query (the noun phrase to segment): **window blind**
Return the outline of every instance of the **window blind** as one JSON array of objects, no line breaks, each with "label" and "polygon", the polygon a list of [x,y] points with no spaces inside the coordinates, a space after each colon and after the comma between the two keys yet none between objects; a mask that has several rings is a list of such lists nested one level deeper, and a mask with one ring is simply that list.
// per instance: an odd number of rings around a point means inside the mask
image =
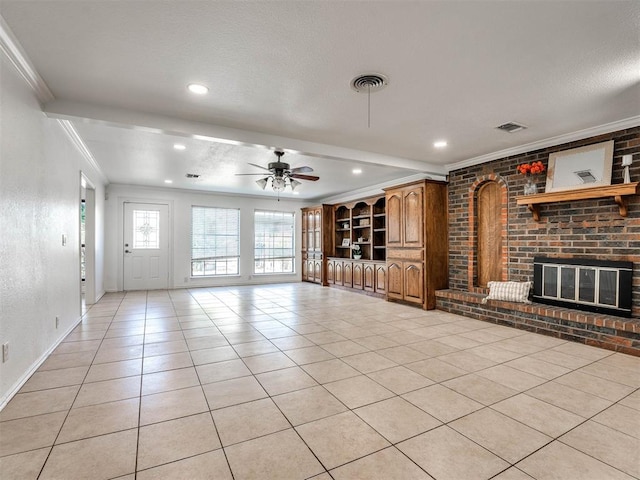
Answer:
[{"label": "window blind", "polygon": [[239,275],[239,255],[240,213],[239,209],[192,206],[192,231],[191,276],[198,276]]},{"label": "window blind", "polygon": [[256,210],[254,216],[254,230],[255,234],[254,245],[254,273],[261,274],[293,273],[295,257],[294,245],[295,233],[295,217],[293,212],[280,212]]}]

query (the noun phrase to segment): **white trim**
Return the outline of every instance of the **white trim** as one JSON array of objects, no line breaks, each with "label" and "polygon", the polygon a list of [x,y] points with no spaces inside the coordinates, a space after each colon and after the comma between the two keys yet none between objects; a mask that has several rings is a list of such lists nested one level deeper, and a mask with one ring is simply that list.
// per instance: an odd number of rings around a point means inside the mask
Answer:
[{"label": "white trim", "polygon": [[16,382],[9,390],[5,397],[0,400],[0,411],[2,411],[13,397],[17,394],[22,387],[52,353],[63,341],[82,321],[82,316],[80,316],[59,338],[48,350],[44,352],[20,378]]},{"label": "white trim", "polygon": [[98,174],[105,183],[108,183],[108,179],[104,173],[88,148],[79,135],[77,131],[71,122],[67,120],[57,119],[58,122],[73,143],[85,159]]},{"label": "white trim", "polygon": [[46,103],[54,100],[54,96],[44,81],[40,76],[22,48],[19,42],[2,16],[0,16],[0,49],[35,93],[41,103]]},{"label": "white trim", "polygon": [[507,157],[524,153],[592,137],[633,127],[640,126],[640,116],[635,116],[629,118],[594,127],[592,127],[575,132],[564,134],[538,141],[507,149],[502,150],[450,164],[444,165],[448,172],[459,169],[472,166]]}]

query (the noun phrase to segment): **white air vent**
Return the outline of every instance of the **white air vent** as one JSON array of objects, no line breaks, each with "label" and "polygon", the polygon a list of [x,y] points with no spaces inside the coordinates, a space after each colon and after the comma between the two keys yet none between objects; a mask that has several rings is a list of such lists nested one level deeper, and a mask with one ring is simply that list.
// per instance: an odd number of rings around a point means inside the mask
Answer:
[{"label": "white air vent", "polygon": [[351,80],[350,84],[352,89],[360,93],[372,93],[382,89],[388,84],[388,80],[386,76],[378,73],[372,73],[368,74],[360,75]]},{"label": "white air vent", "polygon": [[500,130],[504,131],[508,133],[513,133],[527,128],[526,126],[513,122],[509,122],[496,127],[499,131]]},{"label": "white air vent", "polygon": [[186,178],[196,178],[196,179],[200,177],[202,175],[190,173],[185,174]]}]

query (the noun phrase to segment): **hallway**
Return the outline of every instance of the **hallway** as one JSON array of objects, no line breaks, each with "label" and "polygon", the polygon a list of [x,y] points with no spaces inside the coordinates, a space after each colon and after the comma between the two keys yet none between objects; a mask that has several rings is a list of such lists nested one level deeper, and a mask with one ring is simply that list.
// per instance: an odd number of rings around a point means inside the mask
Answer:
[{"label": "hallway", "polygon": [[214,479],[419,480],[631,479],[640,477],[640,358],[625,355],[436,311],[426,311],[344,291],[305,283],[108,294],[86,311],[83,320],[36,372],[0,414],[0,479]]}]

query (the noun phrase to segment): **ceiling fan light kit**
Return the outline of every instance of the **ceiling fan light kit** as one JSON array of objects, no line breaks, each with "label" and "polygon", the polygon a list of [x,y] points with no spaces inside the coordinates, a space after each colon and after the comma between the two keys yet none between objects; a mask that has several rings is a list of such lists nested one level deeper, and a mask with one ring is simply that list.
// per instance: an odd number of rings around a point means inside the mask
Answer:
[{"label": "ceiling fan light kit", "polygon": [[[275,151],[274,154],[278,157],[278,161],[269,163],[267,168],[261,166],[256,164],[250,163],[253,166],[269,172],[270,174],[256,181],[257,184],[264,190],[271,179],[271,186],[275,192],[279,193],[285,190],[288,185],[293,191],[303,183],[296,179],[302,180],[317,181],[319,177],[305,174],[313,172],[312,167],[304,166],[291,169],[289,163],[281,162],[281,158],[285,153],[281,151]],[[235,174],[240,176],[247,175],[265,175],[262,173],[251,173],[247,174]]]}]

